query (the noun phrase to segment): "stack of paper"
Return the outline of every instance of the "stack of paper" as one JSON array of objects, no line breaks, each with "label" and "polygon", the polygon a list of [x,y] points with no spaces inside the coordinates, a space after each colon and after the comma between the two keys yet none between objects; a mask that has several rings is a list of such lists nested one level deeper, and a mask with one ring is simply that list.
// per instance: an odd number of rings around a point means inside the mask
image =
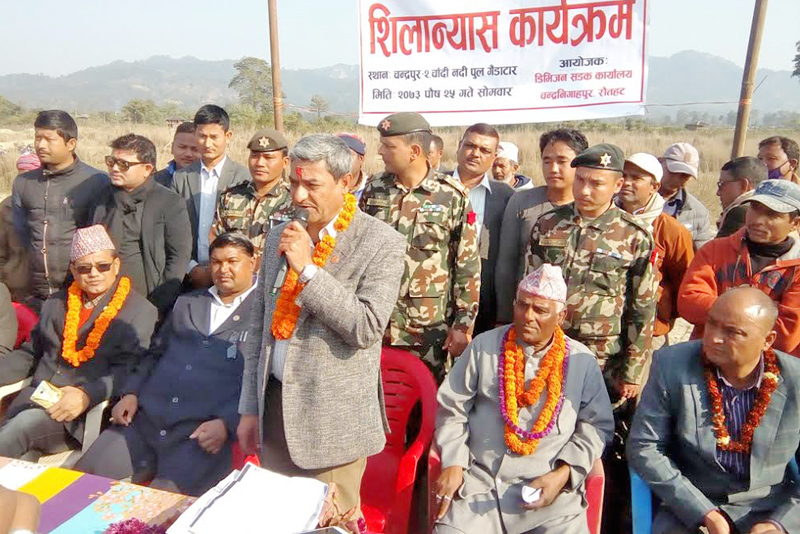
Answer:
[{"label": "stack of paper", "polygon": [[327,485],[314,479],[286,477],[248,463],[241,471],[235,471],[196,501],[169,530],[167,534],[217,534],[221,532],[235,532],[241,534],[269,532],[273,534],[293,534],[313,529],[317,524],[328,489]]}]

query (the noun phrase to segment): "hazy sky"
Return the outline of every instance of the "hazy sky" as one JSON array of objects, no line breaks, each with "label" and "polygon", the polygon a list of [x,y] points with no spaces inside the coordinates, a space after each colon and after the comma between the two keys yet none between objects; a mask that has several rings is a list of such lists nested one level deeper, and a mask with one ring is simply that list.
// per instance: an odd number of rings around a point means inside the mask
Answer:
[{"label": "hazy sky", "polygon": [[[59,75],[117,60],[137,60],[156,55],[179,57],[189,55],[204,59],[234,59],[247,55],[269,58],[267,20],[267,0],[89,0],[66,2],[62,0],[4,1],[0,32],[0,74],[25,72]],[[754,0],[650,0],[651,24],[649,43],[651,56],[667,56],[686,49],[694,49],[721,56],[742,66],[746,50]],[[281,59],[284,68],[306,68],[358,62],[357,10],[358,0],[278,0]],[[795,52],[795,42],[800,40],[800,0],[770,0],[759,66],[772,69],[790,69]]]}]

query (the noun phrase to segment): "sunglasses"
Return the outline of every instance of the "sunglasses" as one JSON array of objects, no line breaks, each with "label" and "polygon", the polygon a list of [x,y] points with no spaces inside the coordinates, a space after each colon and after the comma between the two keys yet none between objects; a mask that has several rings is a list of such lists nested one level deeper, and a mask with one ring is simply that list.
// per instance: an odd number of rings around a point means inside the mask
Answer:
[{"label": "sunglasses", "polygon": [[83,275],[87,275],[91,273],[93,268],[97,269],[98,272],[102,273],[106,273],[110,271],[113,265],[113,262],[102,262],[104,263],[92,264],[85,265],[87,264],[76,265],[75,269],[79,274]]},{"label": "sunglasses", "polygon": [[130,167],[146,163],[140,161],[132,162],[110,156],[105,156],[105,162],[108,168],[112,170],[115,165],[123,172],[128,171]]}]

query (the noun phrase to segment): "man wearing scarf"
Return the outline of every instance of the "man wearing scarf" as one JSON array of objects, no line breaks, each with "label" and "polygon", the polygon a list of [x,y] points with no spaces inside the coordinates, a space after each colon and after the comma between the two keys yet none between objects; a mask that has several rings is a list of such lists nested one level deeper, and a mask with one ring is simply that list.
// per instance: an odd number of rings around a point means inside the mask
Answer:
[{"label": "man wearing scarf", "polygon": [[665,201],[658,192],[663,172],[661,164],[655,156],[644,153],[636,153],[626,159],[624,164],[623,185],[616,199],[616,204],[625,211],[634,215],[647,224],[655,243],[657,257],[655,263],[659,276],[658,297],[653,335],[653,350],[657,349],[667,343],[669,333],[678,317],[677,306],[677,295],[683,277],[694,256],[694,252],[691,233],[673,217],[663,213]]},{"label": "man wearing scarf", "polygon": [[678,297],[678,311],[684,319],[695,325],[693,338],[701,337],[712,305],[726,290],[744,285],[757,287],[778,304],[778,316],[775,328],[777,334],[775,348],[800,357],[800,237],[797,232],[800,221],[800,186],[788,180],[766,180],[757,187],[753,196],[748,200],[745,227],[730,236],[714,239],[698,251],[681,284]]},{"label": "man wearing scarf", "polygon": [[[436,534],[480,533],[484,534],[503,533],[569,534],[588,533],[584,482],[593,464],[601,455],[614,426],[610,402],[603,379],[594,357],[586,346],[565,336],[558,326],[564,318],[567,289],[559,267],[545,264],[520,281],[514,303],[514,323],[478,335],[457,360],[439,390],[435,441],[441,453],[443,471],[436,483],[436,498],[440,505],[435,530]],[[523,386],[527,393],[552,361],[561,378],[556,384],[549,381],[541,394],[519,410],[507,402],[511,394],[507,387],[515,381],[499,374],[508,364],[508,353],[514,351],[522,358]],[[524,438],[524,432],[535,432],[542,416],[549,421],[538,440]],[[560,402],[547,414],[551,395]],[[538,491],[540,497],[531,499],[527,494]],[[515,429],[509,426],[507,417],[515,424]]]},{"label": "man wearing scarf", "polygon": [[186,266],[191,257],[192,246],[191,227],[185,204],[179,195],[158,183],[152,178],[156,163],[156,148],[150,140],[140,135],[127,134],[111,142],[112,153],[105,158],[112,186],[102,198],[93,211],[92,220],[105,225],[119,252],[122,274],[130,279],[134,290],[145,296],[157,307],[162,318],[170,311],[179,293]]},{"label": "man wearing scarf", "polygon": [[[31,340],[18,349],[0,359],[0,385],[12,384],[32,375],[32,383],[17,396],[0,422],[0,456],[19,458],[27,453],[54,454],[78,446],[82,439],[85,413],[94,406],[112,397],[121,381],[148,347],[157,317],[157,311],[146,299],[131,289],[129,278],[119,277],[120,261],[112,241],[101,225],[76,230],[72,242],[69,268],[74,281],[69,287],[54,294],[43,304],[39,323],[33,331]],[[59,391],[60,399],[46,409],[31,400],[32,394],[45,381]]]}]

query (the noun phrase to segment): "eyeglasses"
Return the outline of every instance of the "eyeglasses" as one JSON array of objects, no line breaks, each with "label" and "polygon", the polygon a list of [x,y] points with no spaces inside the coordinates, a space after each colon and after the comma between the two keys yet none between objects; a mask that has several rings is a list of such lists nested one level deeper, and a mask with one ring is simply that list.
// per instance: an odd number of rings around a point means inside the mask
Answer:
[{"label": "eyeglasses", "polygon": [[106,273],[110,271],[112,267],[113,263],[109,262],[102,262],[104,263],[90,264],[86,264],[76,265],[75,268],[78,273],[82,275],[87,275],[91,273],[93,269],[97,269],[98,273]]},{"label": "eyeglasses", "polygon": [[116,164],[122,172],[128,171],[130,167],[146,163],[140,161],[134,162],[128,161],[110,156],[105,156],[105,162],[108,168],[112,169]]},{"label": "eyeglasses", "polygon": [[734,183],[738,181],[739,180],[727,180],[725,181],[721,180],[717,182],[717,185],[718,189],[723,187],[725,184]]}]

